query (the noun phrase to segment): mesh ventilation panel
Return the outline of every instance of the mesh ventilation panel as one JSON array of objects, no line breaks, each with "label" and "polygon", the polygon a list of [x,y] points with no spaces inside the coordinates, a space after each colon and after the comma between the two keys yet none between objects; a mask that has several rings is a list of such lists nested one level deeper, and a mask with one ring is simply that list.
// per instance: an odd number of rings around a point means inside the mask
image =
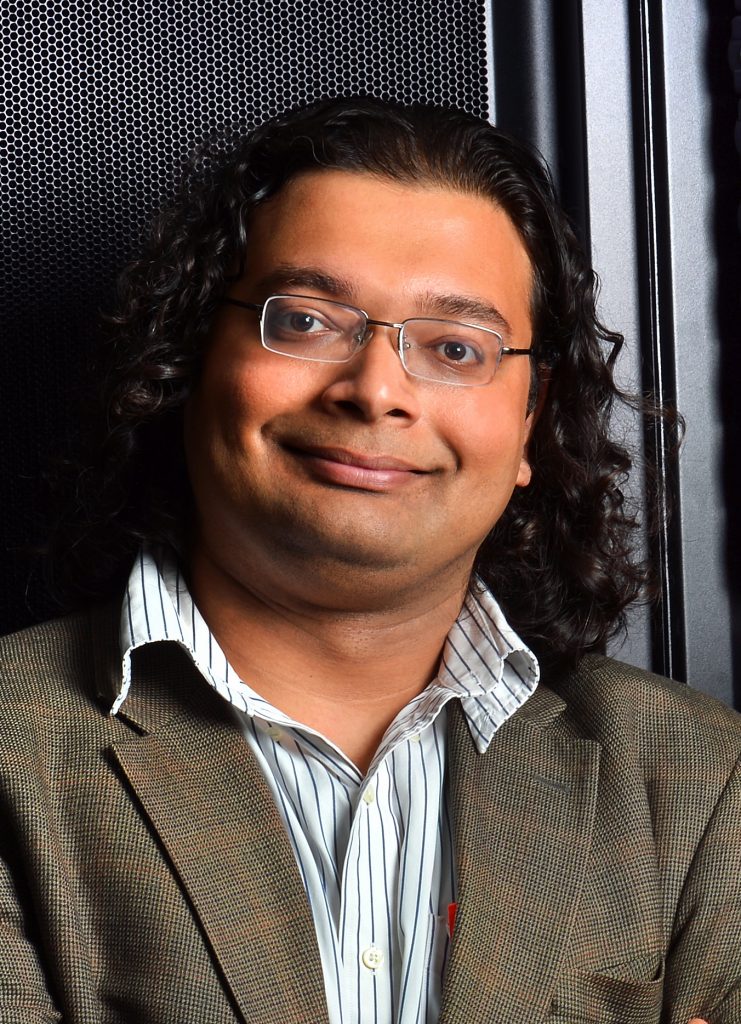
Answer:
[{"label": "mesh ventilation panel", "polygon": [[459,106],[479,115],[488,114],[485,5],[461,0],[427,0],[423,3],[356,2],[234,3],[143,0],[64,0],[17,3],[6,0],[1,9],[0,203],[2,207],[2,316],[0,432],[2,471],[0,478],[0,631],[7,631],[50,613],[37,583],[29,584],[28,548],[39,531],[40,471],[60,439],[70,432],[76,387],[95,342],[97,310],[107,304],[112,278],[131,252],[153,212],[171,191],[185,159],[197,142],[218,129],[252,126],[286,107],[323,97],[360,93],[405,101],[424,100]]}]

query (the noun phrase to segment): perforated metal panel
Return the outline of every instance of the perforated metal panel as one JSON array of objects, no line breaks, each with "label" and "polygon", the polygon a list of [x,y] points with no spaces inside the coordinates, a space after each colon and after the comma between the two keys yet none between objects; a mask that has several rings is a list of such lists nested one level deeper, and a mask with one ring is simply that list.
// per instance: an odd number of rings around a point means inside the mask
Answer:
[{"label": "perforated metal panel", "polygon": [[80,374],[94,344],[96,309],[106,303],[115,270],[125,261],[148,219],[171,189],[187,154],[206,136],[223,128],[249,127],[284,108],[319,97],[363,93],[406,101],[423,100],[456,105],[480,115],[488,114],[486,4],[461,0],[255,3],[136,0],[68,0],[5,2],[0,9],[3,109],[0,115],[0,203],[2,207],[2,315],[0,432],[1,632],[48,613],[35,584],[24,601],[29,564],[23,550],[34,540],[41,491],[37,476],[52,446],[73,427],[69,411]]}]

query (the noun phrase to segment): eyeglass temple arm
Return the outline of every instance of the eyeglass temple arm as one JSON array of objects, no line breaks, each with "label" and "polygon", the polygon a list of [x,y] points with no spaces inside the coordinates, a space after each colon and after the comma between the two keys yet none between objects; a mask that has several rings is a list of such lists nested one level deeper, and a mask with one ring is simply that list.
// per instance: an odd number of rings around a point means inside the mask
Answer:
[{"label": "eyeglass temple arm", "polygon": [[220,299],[221,302],[257,311],[261,313],[264,307],[264,304],[253,303],[240,300],[225,296]]}]

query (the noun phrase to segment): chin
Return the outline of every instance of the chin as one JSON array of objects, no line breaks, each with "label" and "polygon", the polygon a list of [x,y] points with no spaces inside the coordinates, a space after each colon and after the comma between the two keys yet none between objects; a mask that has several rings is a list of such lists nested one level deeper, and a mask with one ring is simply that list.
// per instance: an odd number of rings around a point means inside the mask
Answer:
[{"label": "chin", "polygon": [[299,527],[294,523],[293,528],[272,538],[283,557],[287,557],[294,565],[298,561],[317,572],[335,569],[339,571],[344,570],[349,573],[359,569],[369,574],[374,571],[385,572],[396,570],[402,571],[409,566],[409,554],[399,550],[394,538],[387,539],[357,534],[357,530],[343,534],[331,533],[313,527]]}]

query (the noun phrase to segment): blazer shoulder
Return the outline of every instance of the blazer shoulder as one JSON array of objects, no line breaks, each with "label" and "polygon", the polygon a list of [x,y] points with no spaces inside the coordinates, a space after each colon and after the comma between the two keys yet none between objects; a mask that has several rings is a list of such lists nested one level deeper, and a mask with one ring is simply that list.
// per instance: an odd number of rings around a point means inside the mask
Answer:
[{"label": "blazer shoulder", "polygon": [[637,751],[648,768],[652,762],[695,762],[698,766],[712,764],[726,779],[741,756],[741,715],[720,701],[689,686],[607,657],[590,655],[581,659],[578,667],[555,687],[567,706],[567,717],[576,729],[583,730],[605,745],[622,747],[625,742]]},{"label": "blazer shoulder", "polygon": [[85,705],[89,707],[96,689],[95,680],[102,665],[118,657],[118,615],[114,607],[106,605],[38,624],[0,638],[0,721],[10,728],[23,720],[37,717],[77,715]]}]

